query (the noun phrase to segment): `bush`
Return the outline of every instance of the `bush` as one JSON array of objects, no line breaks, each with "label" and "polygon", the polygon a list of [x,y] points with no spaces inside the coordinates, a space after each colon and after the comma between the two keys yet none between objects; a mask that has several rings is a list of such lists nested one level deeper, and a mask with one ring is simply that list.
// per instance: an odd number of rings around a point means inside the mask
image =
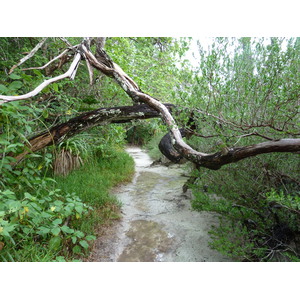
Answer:
[{"label": "bush", "polygon": [[276,260],[286,260],[288,255],[293,255],[300,258],[300,252],[298,248],[298,235],[300,227],[299,218],[299,182],[297,170],[298,166],[294,161],[294,154],[273,154],[266,157],[257,157],[246,160],[234,165],[228,165],[217,171],[203,170],[194,173],[198,178],[192,188],[195,197],[192,203],[192,207],[197,210],[213,211],[220,215],[220,226],[213,229],[211,233],[213,239],[212,247],[237,260],[255,261]]},{"label": "bush", "polygon": [[[53,190],[43,189],[37,194],[31,194],[25,191],[21,197],[11,190],[4,190],[0,191],[0,237],[1,250],[0,255],[2,261],[15,261],[13,260],[23,261],[22,250],[30,244],[34,243],[46,248],[50,251],[54,251],[59,252],[62,248],[62,243],[70,239],[74,247],[79,247],[88,248],[88,241],[95,238],[93,236],[89,236],[78,230],[72,228],[72,221],[81,218],[89,212],[92,208],[82,202],[80,198],[74,194],[69,194],[63,195],[59,189]],[[15,254],[13,258],[12,253]]]},{"label": "bush", "polygon": [[160,126],[157,120],[151,120],[147,121],[138,121],[134,122],[132,126],[127,130],[127,135],[126,139],[128,143],[135,145],[140,145],[140,146],[144,145],[149,142],[152,138],[158,134],[161,130]]}]

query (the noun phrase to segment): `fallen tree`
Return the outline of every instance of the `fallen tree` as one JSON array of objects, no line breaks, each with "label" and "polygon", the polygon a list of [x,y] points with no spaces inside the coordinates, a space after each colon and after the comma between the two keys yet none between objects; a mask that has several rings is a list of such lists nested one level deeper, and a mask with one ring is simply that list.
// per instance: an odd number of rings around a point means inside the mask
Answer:
[{"label": "fallen tree", "polygon": [[[27,99],[36,95],[47,86],[53,83],[66,78],[74,79],[80,60],[85,60],[87,65],[91,82],[93,77],[92,68],[98,70],[107,76],[113,78],[130,98],[137,104],[143,103],[153,110],[159,114],[169,129],[169,132],[160,145],[162,152],[172,160],[176,161],[178,157],[183,157],[192,162],[198,167],[203,167],[216,170],[224,165],[236,162],[245,158],[265,153],[280,152],[287,152],[298,153],[300,150],[300,138],[293,138],[274,140],[270,139],[266,142],[240,147],[227,147],[215,153],[208,153],[197,151],[190,146],[183,140],[183,136],[171,113],[167,107],[158,100],[142,91],[136,82],[117,65],[108,55],[103,48],[105,42],[105,38],[92,39],[87,37],[78,45],[70,47],[74,50],[73,60],[67,72],[63,74],[47,80],[42,83],[32,91],[24,95],[12,96],[6,96],[0,95],[1,103]],[[99,116],[87,114],[79,117],[74,121],[51,129],[51,133],[45,133],[37,137],[30,139],[29,151],[37,151],[50,144],[61,140],[81,131],[81,128],[87,128],[92,125],[89,123],[94,117],[96,121]],[[98,111],[102,117],[107,113],[107,120],[117,118],[115,108],[104,109]],[[91,43],[96,43],[96,53],[93,54],[90,47]],[[21,159],[29,152],[25,150],[17,160]],[[124,122],[129,119],[125,117],[118,122]],[[139,109],[145,109],[145,107],[140,106]]]},{"label": "fallen tree", "polygon": [[[124,123],[133,121],[160,117],[160,114],[155,110],[144,104],[141,105],[125,106],[106,108],[102,108],[80,114],[80,115],[65,122],[54,126],[43,132],[33,137],[29,138],[26,146],[26,150],[17,156],[15,158],[17,163],[23,159],[27,154],[36,152],[48,146],[56,145],[79,133],[87,130],[93,127],[113,123]],[[171,110],[174,105],[170,104],[165,104],[166,107]]]}]

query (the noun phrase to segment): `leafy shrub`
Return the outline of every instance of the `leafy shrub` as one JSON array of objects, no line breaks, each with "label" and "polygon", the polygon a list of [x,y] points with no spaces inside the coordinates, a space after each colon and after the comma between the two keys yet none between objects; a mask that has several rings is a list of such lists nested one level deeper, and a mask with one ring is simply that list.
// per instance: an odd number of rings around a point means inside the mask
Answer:
[{"label": "leafy shrub", "polygon": [[38,195],[33,195],[25,191],[20,199],[15,193],[10,190],[0,190],[0,242],[2,246],[0,253],[1,260],[4,261],[13,259],[8,254],[21,250],[26,244],[34,242],[43,245],[47,245],[48,249],[57,251],[62,250],[62,242],[66,243],[67,239],[72,240],[73,248],[77,249],[75,253],[79,253],[80,248],[88,249],[88,241],[95,238],[92,236],[88,236],[76,229],[72,228],[72,221],[81,218],[89,212],[92,208],[83,203],[75,194],[62,195],[60,189],[49,191],[45,190]]},{"label": "leafy shrub", "polygon": [[293,255],[293,260],[300,256],[298,236],[300,227],[299,216],[299,186],[297,182],[297,164],[293,163],[293,154],[280,155],[274,154],[267,157],[258,157],[243,161],[236,165],[228,165],[217,171],[203,170],[194,174],[198,179],[192,187],[193,193],[195,197],[192,203],[193,208],[200,211],[212,211],[218,213],[220,217],[220,225],[212,229],[211,234],[213,240],[212,247],[236,260],[256,261],[275,260],[287,260],[288,255]]},{"label": "leafy shrub", "polygon": [[135,145],[144,145],[151,140],[152,137],[156,135],[160,131],[160,127],[157,120],[151,120],[149,121],[137,121],[133,122],[133,124],[127,131],[127,135],[126,140],[127,138],[128,143]]}]

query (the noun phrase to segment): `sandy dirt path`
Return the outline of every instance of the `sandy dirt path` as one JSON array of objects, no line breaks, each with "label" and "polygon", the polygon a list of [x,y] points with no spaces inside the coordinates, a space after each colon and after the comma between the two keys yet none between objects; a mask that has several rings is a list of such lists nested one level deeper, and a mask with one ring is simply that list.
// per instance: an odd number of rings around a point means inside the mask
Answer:
[{"label": "sandy dirt path", "polygon": [[182,193],[182,187],[187,178],[183,176],[182,166],[174,165],[170,167],[160,166],[151,166],[152,161],[146,152],[136,147],[131,147],[126,150],[135,159],[136,172],[132,182],[117,188],[113,191],[123,204],[122,209],[122,219],[104,230],[104,234],[96,241],[95,246],[89,261],[134,262],[199,262],[212,261],[216,262],[229,261],[229,259],[208,247],[210,239],[208,232],[212,224],[217,224],[217,217],[211,213],[191,211],[190,200],[191,195]]}]

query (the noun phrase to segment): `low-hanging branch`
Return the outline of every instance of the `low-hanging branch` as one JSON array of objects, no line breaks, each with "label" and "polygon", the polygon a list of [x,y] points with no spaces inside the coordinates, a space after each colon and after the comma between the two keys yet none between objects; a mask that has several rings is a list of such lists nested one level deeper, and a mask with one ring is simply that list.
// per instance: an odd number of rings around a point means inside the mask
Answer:
[{"label": "low-hanging branch", "polygon": [[[147,105],[143,104],[144,105],[123,106],[107,108],[102,108],[80,114],[80,115],[65,122],[57,125],[29,139],[26,148],[22,153],[15,157],[16,161],[15,164],[22,160],[27,154],[38,151],[48,146],[58,144],[79,133],[87,130],[93,127],[113,123],[125,123],[130,121],[161,117],[158,112]],[[170,111],[174,105],[170,104],[164,104]]]}]

